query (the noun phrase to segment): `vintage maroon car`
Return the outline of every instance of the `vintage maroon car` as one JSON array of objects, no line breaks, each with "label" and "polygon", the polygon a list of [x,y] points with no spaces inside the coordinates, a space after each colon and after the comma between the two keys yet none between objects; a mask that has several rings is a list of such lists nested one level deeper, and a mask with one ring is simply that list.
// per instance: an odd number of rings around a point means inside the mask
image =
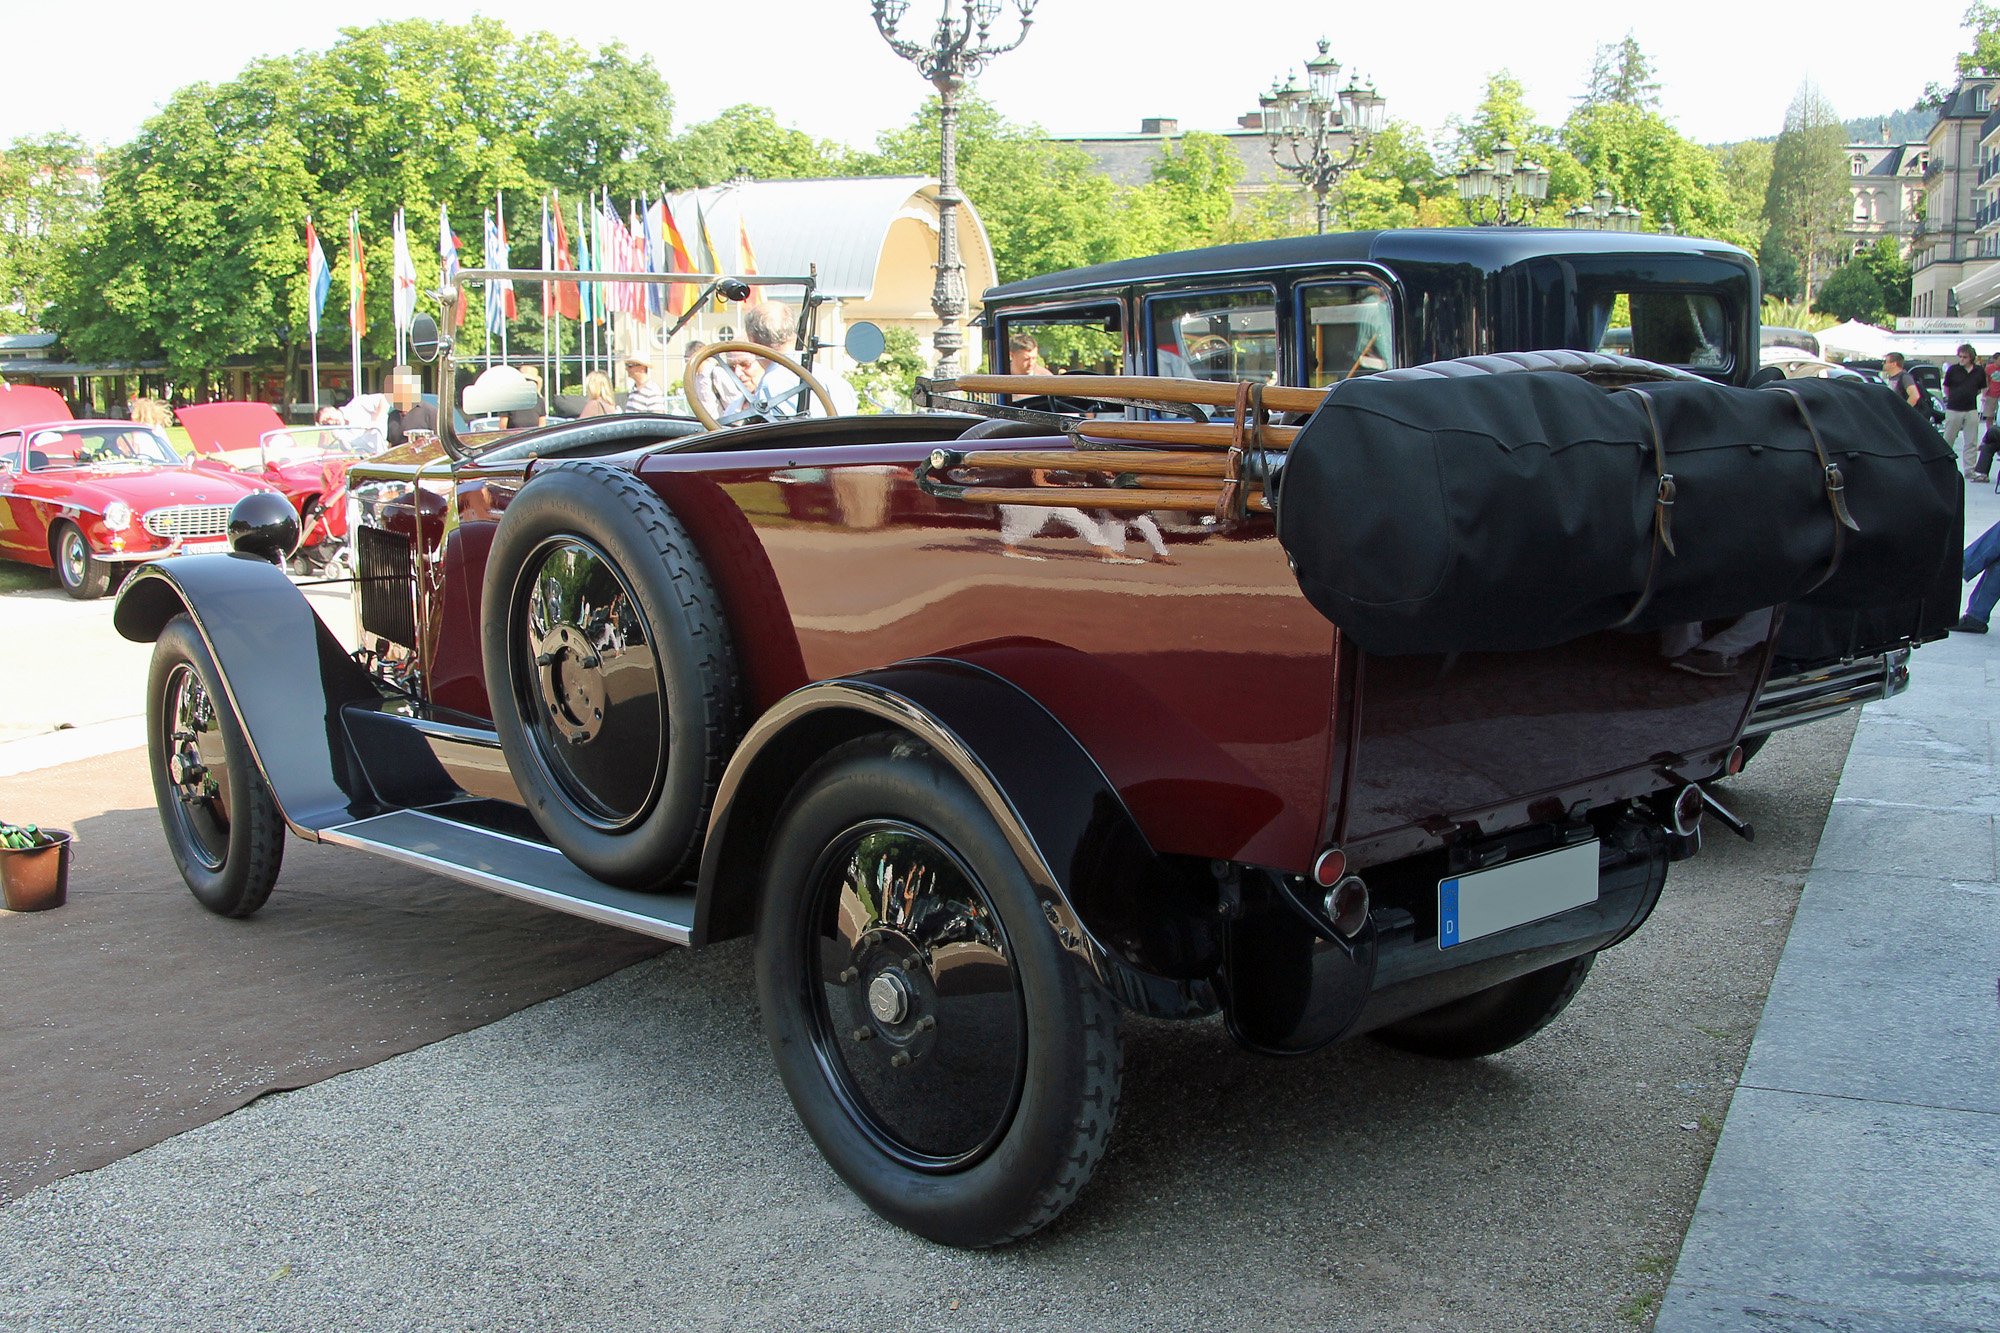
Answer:
[{"label": "vintage maroon car", "polygon": [[0,558],[53,569],[63,590],[80,600],[102,596],[131,564],[191,553],[226,551],[230,507],[245,495],[267,489],[248,478],[194,472],[158,429],[115,420],[74,420],[60,395],[44,387],[0,385]]},{"label": "vintage maroon car", "polygon": [[[1957,477],[1944,443],[1880,390],[1816,383],[1801,400],[1713,383],[1687,370],[1583,351],[1412,364],[1332,387],[1178,377],[968,378],[926,389],[963,410],[704,427],[681,417],[623,415],[400,447],[352,467],[358,650],[349,654],[279,569],[297,526],[274,501],[245,502],[235,556],[148,569],[121,593],[116,627],[156,646],[146,702],[154,785],[169,847],[197,900],[226,917],[254,914],[277,880],[287,830],[693,947],[750,934],[771,1052],[801,1120],[842,1179],[885,1218],[949,1245],[1003,1244],[1056,1218],[1097,1168],[1119,1107],[1122,1010],[1174,1020],[1220,1015],[1247,1049],[1296,1056],[1360,1034],[1438,1058],[1480,1057],[1526,1040],[1565,1008],[1599,953],[1638,930],[1658,901],[1670,862],[1698,850],[1706,780],[1729,773],[1772,653],[1773,607],[1810,588],[1866,604],[1869,579],[1909,596],[1955,580]],[[1719,675],[1673,670],[1655,629],[1762,610],[1766,638]],[[1551,504],[1563,515],[1485,562],[1422,563],[1467,513],[1473,542]],[[1385,435],[1441,411],[1460,463],[1421,506],[1435,424],[1407,449]],[[1400,623],[1410,581],[1461,602]],[[1480,592],[1478,578],[1526,559],[1545,573]],[[1733,412],[1757,419],[1751,438],[1714,443]],[[1323,563],[1342,540],[1360,551],[1347,571]],[[1568,595],[1586,573],[1611,595]]]},{"label": "vintage maroon car", "polygon": [[269,403],[227,401],[182,407],[177,414],[195,452],[192,464],[197,470],[249,476],[286,495],[301,518],[300,559],[314,569],[323,566],[345,540],[347,532],[345,478],[352,461],[381,452],[387,440],[373,427],[287,425]]}]

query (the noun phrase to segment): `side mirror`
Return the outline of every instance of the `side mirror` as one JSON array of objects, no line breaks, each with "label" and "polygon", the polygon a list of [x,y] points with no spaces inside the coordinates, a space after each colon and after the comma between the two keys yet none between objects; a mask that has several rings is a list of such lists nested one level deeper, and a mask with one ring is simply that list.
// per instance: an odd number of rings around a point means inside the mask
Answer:
[{"label": "side mirror", "polygon": [[880,360],[886,349],[886,338],[881,328],[870,322],[862,321],[849,325],[844,341],[844,351],[858,364],[870,364]]},{"label": "side mirror", "polygon": [[413,318],[410,329],[411,350],[418,360],[425,363],[434,362],[439,356],[442,344],[438,327],[434,319],[426,313],[417,313]]},{"label": "side mirror", "polygon": [[723,278],[716,285],[717,292],[728,301],[740,303],[750,298],[752,288],[749,284],[737,278]]}]

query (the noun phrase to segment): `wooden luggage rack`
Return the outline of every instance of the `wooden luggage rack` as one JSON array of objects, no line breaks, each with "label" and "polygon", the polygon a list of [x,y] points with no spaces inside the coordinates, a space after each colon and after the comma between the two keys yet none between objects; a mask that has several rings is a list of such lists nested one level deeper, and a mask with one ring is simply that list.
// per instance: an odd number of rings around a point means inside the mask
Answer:
[{"label": "wooden luggage rack", "polygon": [[[1298,434],[1297,426],[1274,424],[1274,415],[1315,411],[1324,399],[1326,390],[1157,377],[969,375],[952,380],[917,381],[916,405],[1016,421],[1069,437],[1072,449],[936,449],[916,479],[926,491],[939,497],[986,503],[1095,508],[1119,512],[1162,510],[1209,513],[1220,521],[1271,512],[1265,484]],[[1099,418],[999,404],[968,396],[983,394],[1084,401],[1112,408],[1138,407],[1183,416],[1187,420],[1153,421]],[[964,479],[969,472],[992,470],[1086,473],[1085,485],[989,486]]]}]

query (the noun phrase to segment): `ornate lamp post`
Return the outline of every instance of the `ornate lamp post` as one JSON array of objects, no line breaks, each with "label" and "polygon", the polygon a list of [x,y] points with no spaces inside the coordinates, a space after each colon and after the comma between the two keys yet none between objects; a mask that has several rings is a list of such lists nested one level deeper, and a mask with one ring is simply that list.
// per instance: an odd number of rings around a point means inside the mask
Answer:
[{"label": "ornate lamp post", "polygon": [[1012,0],[1018,15],[1019,31],[1010,43],[997,40],[993,30],[1000,13],[1001,0],[965,0],[957,15],[951,0],[944,0],[936,26],[925,44],[898,38],[897,29],[908,8],[909,0],[872,0],[872,14],[878,30],[896,54],[916,65],[941,94],[941,147],[939,203],[939,251],[932,305],[941,325],[932,339],[937,356],[935,374],[944,379],[959,374],[959,356],[964,340],[958,323],[967,309],[967,296],[958,245],[956,211],[963,198],[956,183],[956,125],[959,91],[994,57],[1016,48],[1026,39],[1037,0]]},{"label": "ornate lamp post", "polygon": [[1337,93],[1335,87],[1341,65],[1329,55],[1330,42],[1322,37],[1317,44],[1318,57],[1306,63],[1309,85],[1300,85],[1294,76],[1283,87],[1274,82],[1271,92],[1259,99],[1263,128],[1275,164],[1315,193],[1316,230],[1323,235],[1328,221],[1328,192],[1364,157],[1371,138],[1382,129],[1386,102],[1370,84],[1364,87],[1354,75]]},{"label": "ornate lamp post", "polygon": [[[1565,221],[1571,228],[1635,232],[1641,229],[1642,213],[1636,208],[1615,204],[1612,192],[1606,187],[1600,187],[1593,196],[1592,204],[1580,204],[1565,212]],[[1662,227],[1662,234],[1672,234],[1670,222]]]},{"label": "ornate lamp post", "polygon": [[1518,150],[1510,140],[1503,138],[1495,148],[1491,163],[1474,163],[1456,174],[1460,198],[1475,215],[1482,200],[1493,199],[1496,203],[1495,217],[1480,220],[1479,225],[1525,225],[1531,221],[1534,207],[1548,195],[1549,171],[1536,163],[1518,160]]}]

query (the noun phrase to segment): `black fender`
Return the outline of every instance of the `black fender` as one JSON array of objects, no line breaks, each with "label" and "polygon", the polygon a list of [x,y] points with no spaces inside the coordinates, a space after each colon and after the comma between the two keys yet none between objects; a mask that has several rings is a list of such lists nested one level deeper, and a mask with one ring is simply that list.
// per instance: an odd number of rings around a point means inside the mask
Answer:
[{"label": "black fender", "polygon": [[113,627],[130,642],[153,643],[174,615],[188,614],[214,658],[226,699],[289,827],[300,836],[316,841],[319,830],[382,812],[346,740],[340,710],[349,703],[379,704],[381,695],[282,571],[262,558],[233,554],[183,557],[141,566],[123,583],[113,611]]},{"label": "black fender", "polygon": [[1118,894],[1143,895],[1151,888],[1193,903],[1185,871],[1157,857],[1111,783],[1081,744],[1033,697],[998,675],[964,662],[941,658],[916,660],[805,686],[784,697],[760,717],[737,748],[723,776],[704,845],[691,942],[695,947],[752,932],[767,835],[796,781],[819,756],[851,738],[887,730],[905,731],[937,752],[965,779],[1001,826],[1041,900],[1045,917],[1065,948],[1084,960],[1122,1003],[1138,1011],[1172,1018],[1214,1013],[1218,1002],[1204,965],[1160,970],[1144,965],[1173,951],[1143,937],[1144,922],[1118,910]]}]

